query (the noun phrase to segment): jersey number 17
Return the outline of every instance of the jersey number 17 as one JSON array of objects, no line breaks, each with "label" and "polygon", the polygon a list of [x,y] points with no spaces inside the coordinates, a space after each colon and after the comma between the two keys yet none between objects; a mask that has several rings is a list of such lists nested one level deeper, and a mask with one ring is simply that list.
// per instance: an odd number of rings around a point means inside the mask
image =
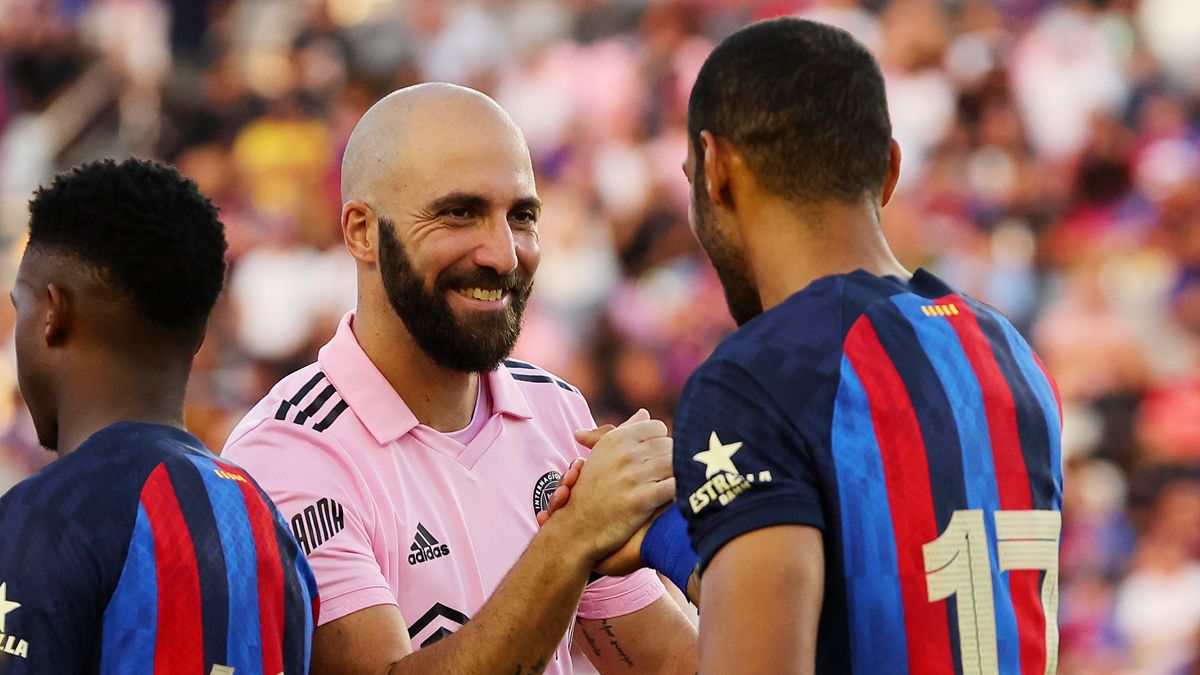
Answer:
[{"label": "jersey number 17", "polygon": [[[963,675],[998,673],[998,666],[991,556],[983,510],[955,510],[946,528],[937,539],[922,546],[929,601],[934,603],[956,595],[958,631]],[[1045,619],[1046,674],[1056,671],[1058,639],[1057,615],[1058,593],[1058,561],[1061,526],[1061,512],[1048,510],[1001,510],[994,513],[998,570],[1041,570],[1045,572],[1041,589],[1041,602]]]}]

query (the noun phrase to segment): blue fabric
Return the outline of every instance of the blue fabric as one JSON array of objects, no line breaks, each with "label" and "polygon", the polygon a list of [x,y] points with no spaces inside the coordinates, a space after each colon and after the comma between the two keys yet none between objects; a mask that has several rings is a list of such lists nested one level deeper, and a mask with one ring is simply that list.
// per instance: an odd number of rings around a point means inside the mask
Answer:
[{"label": "blue fabric", "polygon": [[230,662],[242,664],[248,675],[262,674],[262,647],[258,597],[258,564],[253,535],[244,498],[236,482],[221,478],[214,472],[216,465],[206,458],[189,457],[198,468],[218,523],[220,539],[224,552],[229,607],[238,609],[229,614],[227,628]]},{"label": "blue fabric", "polygon": [[641,548],[641,558],[646,565],[668,577],[678,588],[686,594],[688,580],[700,559],[689,542],[686,522],[677,505],[673,505],[652,522],[643,540]]},{"label": "blue fabric", "polygon": [[154,537],[144,508],[139,504],[127,555],[122,573],[103,617],[103,629],[106,640],[100,667],[100,673],[141,672],[153,673],[157,630],[157,577],[154,548]]},{"label": "blue fabric", "polygon": [[842,527],[852,535],[843,542],[846,600],[849,614],[859,618],[849,625],[854,673],[883,673],[908,674],[908,650],[905,632],[895,629],[905,624],[893,525],[880,450],[872,427],[868,397],[849,359],[843,356],[840,383],[836,396],[832,422],[831,451],[835,464],[839,493],[855,496],[840,502]]}]

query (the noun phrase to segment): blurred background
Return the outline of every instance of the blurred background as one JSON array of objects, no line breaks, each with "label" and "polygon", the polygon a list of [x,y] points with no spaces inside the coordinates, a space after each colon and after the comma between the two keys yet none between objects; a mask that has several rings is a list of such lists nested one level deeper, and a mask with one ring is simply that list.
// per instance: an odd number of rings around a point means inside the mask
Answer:
[{"label": "blurred background", "polygon": [[[750,20],[796,13],[846,27],[874,51],[884,68],[895,132],[904,156],[900,190],[883,214],[886,232],[906,266],[922,266],[1007,313],[1041,353],[1060,387],[1065,411],[1066,482],[1061,570],[1061,669],[1063,673],[1200,673],[1200,65],[1200,0],[565,0],[0,0],[0,286],[9,287],[23,243],[29,194],[58,171],[95,156],[145,156],[174,162],[220,205],[230,243],[231,275],[190,384],[188,424],[215,449],[238,419],[281,376],[309,362],[354,300],[354,269],[338,232],[340,156],[353,123],[379,96],[425,79],[464,83],[490,93],[513,115],[529,139],[544,207],[543,259],[518,352],[582,388],[600,421],[617,421],[640,405],[669,420],[686,376],[732,328],[718,284],[686,225],[686,98],[699,65],[717,40]],[[53,458],[37,445],[13,375],[10,303],[0,305],[0,492]]]}]

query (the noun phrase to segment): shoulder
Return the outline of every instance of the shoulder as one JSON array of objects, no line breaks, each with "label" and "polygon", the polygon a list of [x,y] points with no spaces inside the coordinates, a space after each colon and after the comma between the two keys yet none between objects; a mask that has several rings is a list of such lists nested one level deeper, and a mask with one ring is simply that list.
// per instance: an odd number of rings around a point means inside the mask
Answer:
[{"label": "shoulder", "polygon": [[[357,419],[322,371],[315,364],[286,377],[235,426],[220,455],[220,460],[245,473],[250,482],[265,493],[283,513],[290,514],[322,498],[336,499],[339,506],[369,503],[363,455],[349,452],[347,447],[358,447],[343,442],[347,425]],[[308,413],[315,408],[321,409],[318,415]],[[332,417],[330,424],[321,422]]]},{"label": "shoulder", "polygon": [[552,431],[569,433],[575,429],[593,427],[594,423],[588,403],[580,391],[562,378],[535,364],[523,360],[510,358],[505,360],[496,372],[490,376],[493,409],[511,412],[530,419],[544,433]]},{"label": "shoulder", "polygon": [[345,414],[349,409],[348,404],[318,364],[314,363],[289,375],[276,384],[237,424],[227,440],[221,455],[238,463],[252,462],[257,455],[269,453],[273,462],[281,459],[270,450],[293,450],[307,448],[333,448],[339,446],[335,425],[345,422],[355,416]]},{"label": "shoulder", "polygon": [[714,352],[710,361],[740,366],[746,372],[760,376],[776,373],[788,367],[813,362],[815,358],[839,350],[844,332],[842,319],[847,310],[848,295],[854,295],[854,284],[850,275],[837,275],[820,279],[740,327],[724,339]]},{"label": "shoulder", "polygon": [[313,363],[283,378],[246,417],[240,427],[249,422],[271,418],[323,433],[334,425],[348,409],[348,404],[318,363]]},{"label": "shoulder", "polygon": [[144,426],[123,423],[97,433],[78,449],[21,483],[0,498],[0,529],[9,545],[0,547],[0,579],[15,583],[21,580],[45,589],[46,599],[58,592],[79,602],[102,601],[119,576],[145,495],[159,495],[182,490],[165,475],[167,463],[182,459],[183,452]]},{"label": "shoulder", "polygon": [[537,365],[530,362],[512,358],[508,358],[503,361],[504,366],[515,381],[524,389],[535,391],[540,391],[549,388],[533,385],[550,385],[564,392],[582,398],[580,391],[574,386],[562,379]]},{"label": "shoulder", "polygon": [[692,382],[715,378],[739,378],[756,383],[769,393],[782,393],[789,399],[814,391],[823,384],[836,381],[847,335],[857,321],[879,303],[904,291],[893,281],[858,271],[853,273],[823,277],[745,324],[722,341],[712,355],[692,376]]},{"label": "shoulder", "polygon": [[535,364],[524,360],[509,358],[504,360],[502,367],[508,374],[517,388],[530,403],[536,411],[555,406],[578,411],[581,410],[590,415],[587,402],[580,390],[562,378]]},{"label": "shoulder", "polygon": [[114,512],[128,517],[131,524],[137,507],[137,501],[148,478],[172,453],[172,446],[157,434],[158,429],[149,425],[118,423],[96,433],[70,454],[57,460],[16,486],[0,499],[0,507],[6,511],[19,505],[41,512],[40,517],[83,522],[94,526]]}]

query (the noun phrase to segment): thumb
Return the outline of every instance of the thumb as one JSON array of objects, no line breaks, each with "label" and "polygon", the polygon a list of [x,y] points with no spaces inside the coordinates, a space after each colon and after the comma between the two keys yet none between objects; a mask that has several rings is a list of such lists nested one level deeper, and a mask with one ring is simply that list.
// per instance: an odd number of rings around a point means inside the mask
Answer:
[{"label": "thumb", "polygon": [[620,427],[625,427],[638,422],[647,421],[651,419],[650,413],[644,408],[639,408],[632,416],[620,425]]}]

